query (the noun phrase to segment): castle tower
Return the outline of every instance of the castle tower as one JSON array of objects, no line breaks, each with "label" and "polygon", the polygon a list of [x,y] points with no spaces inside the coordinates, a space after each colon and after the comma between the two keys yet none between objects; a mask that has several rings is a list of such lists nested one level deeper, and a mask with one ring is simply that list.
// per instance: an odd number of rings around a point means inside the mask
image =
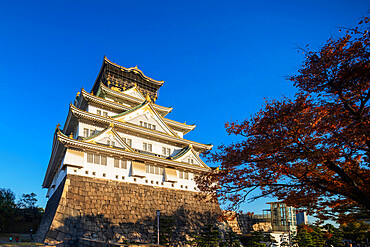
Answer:
[{"label": "castle tower", "polygon": [[205,224],[213,222],[220,211],[217,202],[205,202],[196,197],[199,193],[194,178],[197,174],[209,171],[209,167],[199,158],[199,154],[212,148],[212,145],[203,144],[185,139],[184,135],[196,127],[165,118],[172,108],[155,104],[159,88],[163,85],[163,81],[157,81],[146,76],[137,67],[126,68],[113,63],[105,57],[101,69],[90,93],[82,89],[78,92],[73,104],[70,104],[67,118],[62,130],[58,125],[55,131],[51,156],[42,187],[47,189],[48,201],[44,217],[36,235],[38,241],[74,243],[83,239],[114,242],[130,241],[153,242],[153,237],[156,226],[156,210],[161,210],[161,214],[173,218],[175,231],[171,233],[178,243],[185,243],[188,234]]}]

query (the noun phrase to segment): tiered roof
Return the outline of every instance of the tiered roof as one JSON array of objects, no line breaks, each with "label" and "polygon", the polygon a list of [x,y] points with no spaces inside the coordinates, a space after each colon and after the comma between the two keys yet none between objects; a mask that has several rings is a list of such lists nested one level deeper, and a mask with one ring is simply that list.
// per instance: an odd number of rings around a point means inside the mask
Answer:
[{"label": "tiered roof", "polygon": [[[114,155],[122,155],[133,160],[147,161],[161,164],[165,166],[182,168],[200,172],[211,169],[199,158],[198,153],[211,149],[212,145],[203,144],[184,139],[177,134],[176,131],[187,133],[195,128],[195,125],[189,125],[164,118],[173,109],[155,104],[152,92],[139,84],[144,82],[157,90],[162,86],[163,82],[154,80],[144,75],[137,67],[133,68],[125,68],[111,62],[104,56],[103,64],[91,93],[86,92],[83,88],[77,96],[75,104],[70,104],[69,111],[63,131],[56,127],[53,143],[53,150],[43,184],[44,189],[49,187],[58,168],[63,158],[66,148],[89,150],[95,150],[99,152],[105,152]],[[125,133],[135,133],[135,135],[168,143],[171,143],[184,148],[174,156],[166,157],[157,156],[142,153],[130,147],[120,136],[117,131]],[[73,138],[73,131],[75,131],[80,120],[91,122],[96,126],[100,126],[103,130],[89,137],[82,138],[78,137]],[[113,116],[103,116],[86,111],[88,103],[93,103],[99,106],[103,106],[119,113]],[[132,122],[136,117],[144,115],[156,122],[157,129],[146,128]],[[114,83],[106,79],[111,75],[108,74],[118,69],[123,72],[120,75],[124,78],[136,81],[128,87],[123,86],[126,82],[118,80]],[[183,161],[185,156],[194,158],[197,164],[190,164]],[[114,146],[106,145],[106,137],[118,144]],[[117,87],[118,84],[123,87]],[[136,77],[132,75],[134,73]]]}]

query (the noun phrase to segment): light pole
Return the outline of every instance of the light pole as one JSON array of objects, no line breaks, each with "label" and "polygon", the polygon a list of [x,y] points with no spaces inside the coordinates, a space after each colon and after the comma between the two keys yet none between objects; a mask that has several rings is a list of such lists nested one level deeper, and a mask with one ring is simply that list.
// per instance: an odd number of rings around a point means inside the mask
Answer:
[{"label": "light pole", "polygon": [[292,222],[288,221],[288,229],[289,233],[288,231],[289,235],[289,247],[291,247],[291,228],[290,227],[291,223]]},{"label": "light pole", "polygon": [[157,218],[157,243],[159,246],[159,222],[160,210],[156,210]]}]

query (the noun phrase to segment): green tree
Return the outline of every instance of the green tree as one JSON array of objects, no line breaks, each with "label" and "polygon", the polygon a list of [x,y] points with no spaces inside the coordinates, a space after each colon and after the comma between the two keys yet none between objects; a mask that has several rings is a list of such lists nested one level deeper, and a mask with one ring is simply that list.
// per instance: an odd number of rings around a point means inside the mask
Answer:
[{"label": "green tree", "polygon": [[23,194],[18,205],[21,208],[34,208],[36,204],[37,200],[36,198],[36,194],[34,193],[30,193],[32,194]]},{"label": "green tree", "polygon": [[220,246],[225,247],[239,247],[240,245],[239,240],[236,234],[231,230],[225,232],[223,237],[224,239],[224,240],[220,245]]},{"label": "green tree", "polygon": [[272,243],[276,242],[273,237],[269,234],[264,233],[261,231],[256,231],[250,234],[241,236],[239,239],[243,246],[248,246],[253,247],[251,246],[261,247],[265,247],[266,245],[266,243]]},{"label": "green tree", "polygon": [[369,223],[362,221],[358,221],[354,222],[351,222],[346,224],[342,224],[340,227],[343,232],[343,235],[346,240],[350,240],[352,243],[359,244],[364,244],[366,243],[366,239],[370,239],[370,223]]},{"label": "green tree", "polygon": [[328,246],[339,247],[344,246],[343,237],[343,232],[338,228],[330,224],[327,224],[322,227],[323,231],[323,235],[325,240],[325,245]]},{"label": "green tree", "polygon": [[[160,216],[159,222],[160,228],[159,234],[160,234],[159,238],[160,242],[158,242],[162,245],[171,245],[171,244],[173,240],[173,235],[175,224],[173,217],[169,216]],[[154,241],[157,242],[157,231],[158,229],[156,228],[154,237]]]},{"label": "green tree", "polygon": [[1,188],[0,189],[0,231],[4,231],[7,232],[11,230],[11,226],[14,221],[16,214],[15,194],[9,189]]},{"label": "green tree", "polygon": [[211,225],[212,224],[208,224],[203,227],[202,227],[200,232],[191,234],[192,240],[188,242],[190,245],[200,247],[218,247],[221,242],[221,238],[220,233],[217,226]]}]

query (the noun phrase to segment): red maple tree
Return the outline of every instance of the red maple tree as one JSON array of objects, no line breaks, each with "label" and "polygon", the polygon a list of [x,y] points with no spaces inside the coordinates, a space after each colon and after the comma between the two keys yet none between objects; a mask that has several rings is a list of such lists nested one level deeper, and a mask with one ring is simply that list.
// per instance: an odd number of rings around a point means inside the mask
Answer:
[{"label": "red maple tree", "polygon": [[[294,99],[285,98],[266,102],[265,107],[252,117],[241,122],[226,123],[227,133],[244,136],[242,141],[228,145],[221,145],[216,152],[206,154],[210,160],[220,164],[220,168],[210,173],[202,175],[197,181],[201,189],[223,201],[230,201],[232,208],[245,201],[267,196],[273,196],[291,205],[305,210],[322,218],[349,219],[348,215],[369,219],[370,205],[370,61],[370,36],[368,32],[370,17],[364,17],[357,27],[347,30],[343,37],[335,39],[329,39],[319,51],[304,51],[306,58],[298,74],[289,78],[299,90]],[[262,191],[259,195],[250,196],[258,188]]]}]

